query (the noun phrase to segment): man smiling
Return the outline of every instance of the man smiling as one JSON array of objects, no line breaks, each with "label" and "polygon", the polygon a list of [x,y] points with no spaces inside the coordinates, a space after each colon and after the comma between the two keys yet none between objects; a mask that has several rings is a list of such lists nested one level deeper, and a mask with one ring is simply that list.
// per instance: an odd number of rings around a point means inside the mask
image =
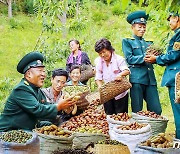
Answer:
[{"label": "man smiling", "polygon": [[0,117],[0,131],[7,131],[15,129],[21,129],[30,130],[34,129],[36,124],[38,124],[38,120],[43,118],[44,119],[52,119],[56,118],[58,111],[62,110],[69,107],[75,103],[75,102],[72,101],[72,98],[65,99],[60,101],[56,104],[50,105],[46,102],[46,98],[45,97],[40,89],[43,86],[46,75],[45,71],[45,67],[43,64],[43,57],[41,53],[37,52],[31,52],[24,56],[18,64],[17,69],[18,73],[24,74],[24,77],[20,82],[12,91],[6,102],[4,109],[1,116]]},{"label": "man smiling", "polygon": [[146,22],[148,18],[148,15],[144,12],[146,11],[136,11],[130,14],[129,14],[127,18],[127,22],[132,25],[131,28],[132,28],[133,36],[134,37],[130,38],[123,39],[122,44],[123,51],[131,72],[130,77],[130,81],[132,84],[132,88],[130,89],[130,93],[132,110],[133,112],[137,112],[143,109],[143,99],[146,101],[147,105],[147,110],[156,112],[157,114],[161,114],[161,107],[158,94],[156,81],[152,64],[146,63],[144,60],[146,49],[148,46],[152,44],[153,43],[149,41],[145,41],[143,37],[146,31]]}]

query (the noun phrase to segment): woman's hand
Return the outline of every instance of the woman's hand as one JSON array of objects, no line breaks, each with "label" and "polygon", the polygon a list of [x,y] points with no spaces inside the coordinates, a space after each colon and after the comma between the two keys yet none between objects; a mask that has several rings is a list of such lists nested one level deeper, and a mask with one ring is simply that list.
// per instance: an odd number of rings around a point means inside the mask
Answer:
[{"label": "woman's hand", "polygon": [[120,75],[116,77],[115,80],[116,81],[121,81],[122,79],[122,75]]},{"label": "woman's hand", "polygon": [[126,69],[122,71],[115,79],[115,81],[121,81],[123,77],[125,77],[130,74],[130,71]]}]

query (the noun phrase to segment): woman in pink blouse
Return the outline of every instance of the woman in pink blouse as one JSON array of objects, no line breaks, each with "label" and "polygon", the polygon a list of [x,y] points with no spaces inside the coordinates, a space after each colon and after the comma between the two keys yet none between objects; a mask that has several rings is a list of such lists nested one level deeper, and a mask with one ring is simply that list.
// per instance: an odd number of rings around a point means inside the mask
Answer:
[{"label": "woman in pink blouse", "polygon": [[[110,81],[116,80],[120,81],[122,78],[122,76],[126,76],[130,74],[130,71],[128,67],[124,58],[116,54],[115,55],[115,50],[112,46],[110,41],[104,38],[103,38],[96,42],[95,46],[95,50],[99,55],[99,57],[95,59],[96,71],[95,80],[98,87],[99,88],[102,86],[103,82],[106,83]],[[122,93],[104,104],[105,113],[109,115],[114,114],[128,112],[128,91],[126,91]]]}]

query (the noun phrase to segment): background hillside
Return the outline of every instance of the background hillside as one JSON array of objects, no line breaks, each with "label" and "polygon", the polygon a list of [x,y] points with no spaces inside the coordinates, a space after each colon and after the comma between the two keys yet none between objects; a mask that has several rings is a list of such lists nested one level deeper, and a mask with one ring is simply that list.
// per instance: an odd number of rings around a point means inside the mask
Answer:
[{"label": "background hillside", "polygon": [[[0,8],[0,86],[0,113],[3,109],[4,103],[12,89],[20,80],[22,76],[15,70],[18,62],[24,54],[34,50],[37,50],[43,53],[46,57],[46,67],[48,76],[46,80],[45,87],[49,86],[49,79],[51,71],[55,68],[61,67],[65,67],[65,62],[67,57],[70,52],[68,46],[68,41],[73,38],[77,39],[80,41],[82,49],[87,52],[93,64],[95,58],[98,56],[94,50],[94,45],[96,41],[103,37],[108,38],[111,42],[116,51],[116,53],[123,56],[121,42],[124,37],[131,37],[131,26],[126,21],[127,14],[136,10],[145,10],[149,12],[150,18],[148,22],[146,35],[143,37],[147,40],[152,40],[158,45],[165,49],[169,38],[173,33],[169,30],[167,21],[165,20],[167,16],[167,12],[150,8],[145,2],[144,5],[140,5],[134,1],[125,6],[126,2],[117,0],[111,1],[100,0],[95,1],[91,0],[85,0],[79,1],[79,5],[77,8],[75,1],[71,1],[63,8],[58,12],[56,6],[65,6],[62,4],[56,3],[52,3],[48,0],[40,4],[38,0],[34,1],[34,4],[30,3],[33,0],[27,0],[23,2],[18,0],[13,6],[13,17],[9,19],[7,15],[7,7],[1,3]],[[173,132],[174,126],[172,112],[168,96],[167,89],[164,87],[160,87],[160,85],[164,68],[156,65],[154,66],[158,84],[158,89],[163,110],[162,114],[167,116],[170,120],[168,127],[168,131]],[[90,85],[93,91],[97,89],[92,78]],[[66,18],[63,18],[64,13],[66,14]]]}]

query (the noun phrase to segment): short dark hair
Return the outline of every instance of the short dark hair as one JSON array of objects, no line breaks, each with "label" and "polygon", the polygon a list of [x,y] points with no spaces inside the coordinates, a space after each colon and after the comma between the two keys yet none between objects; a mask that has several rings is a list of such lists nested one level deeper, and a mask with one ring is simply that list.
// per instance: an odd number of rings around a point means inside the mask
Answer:
[{"label": "short dark hair", "polygon": [[112,46],[110,41],[108,39],[104,38],[103,38],[99,40],[95,43],[95,51],[98,53],[102,51],[104,49],[106,49],[112,52],[116,50],[112,47]]},{"label": "short dark hair", "polygon": [[67,81],[68,77],[68,72],[65,70],[61,68],[59,68],[52,71],[52,78],[54,78],[56,76],[65,76]]},{"label": "short dark hair", "polygon": [[79,65],[72,65],[69,72],[70,73],[75,69],[79,69],[81,74],[81,66]]},{"label": "short dark hair", "polygon": [[79,41],[75,39],[71,39],[69,42],[69,46],[71,41],[72,43],[72,41],[79,45],[79,50],[81,50],[80,42]]}]

